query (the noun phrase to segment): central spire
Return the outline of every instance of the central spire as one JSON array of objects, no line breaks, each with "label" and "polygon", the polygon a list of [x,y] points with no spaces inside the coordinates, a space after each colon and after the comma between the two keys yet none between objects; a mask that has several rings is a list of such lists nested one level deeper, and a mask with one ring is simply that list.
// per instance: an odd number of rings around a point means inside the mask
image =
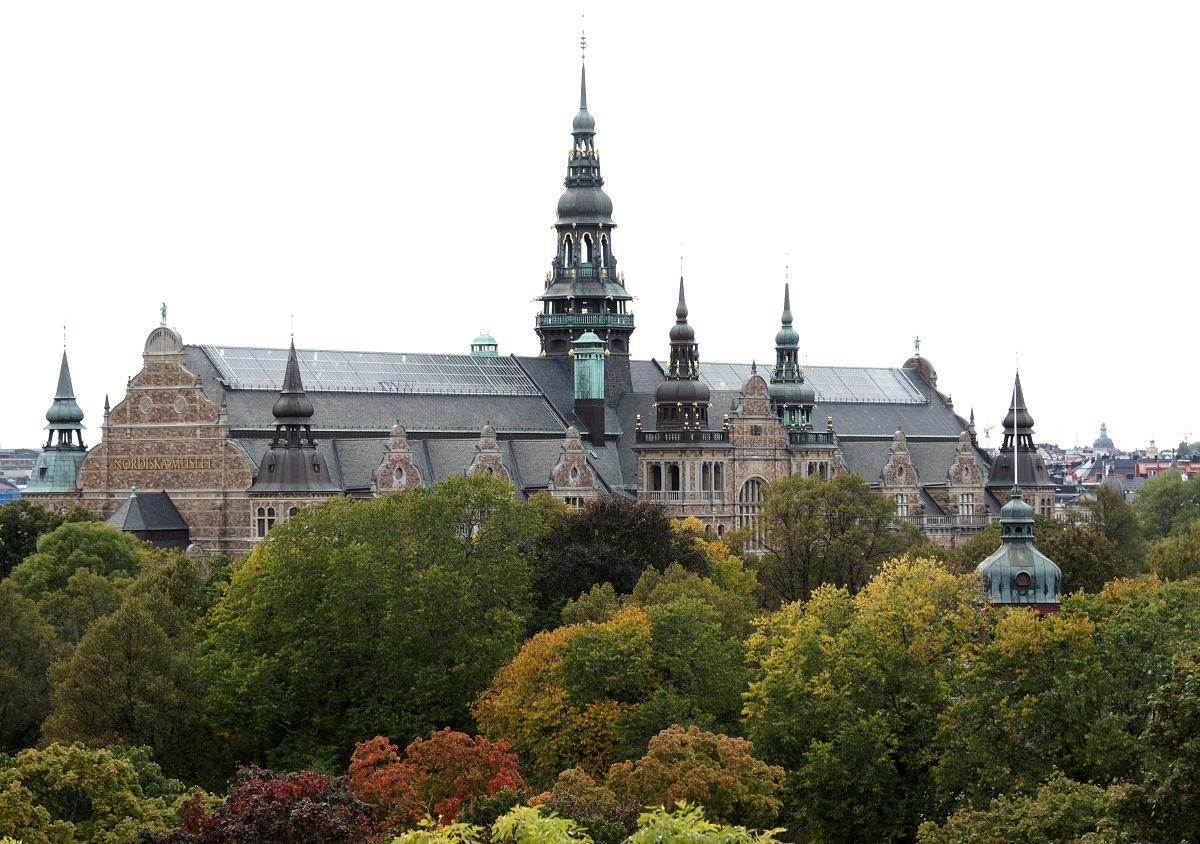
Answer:
[{"label": "central spire", "polygon": [[570,359],[573,344],[585,333],[591,331],[604,343],[610,359],[605,370],[606,385],[605,399],[611,403],[632,386],[628,367],[629,337],[634,327],[629,305],[633,297],[627,292],[611,247],[616,224],[612,218],[612,201],[603,189],[599,157],[595,144],[595,120],[587,108],[586,65],[581,66],[579,110],[572,123],[572,144],[568,154],[565,190],[557,204],[556,252],[540,298],[544,306],[535,323],[543,356],[561,359],[575,366]]}]

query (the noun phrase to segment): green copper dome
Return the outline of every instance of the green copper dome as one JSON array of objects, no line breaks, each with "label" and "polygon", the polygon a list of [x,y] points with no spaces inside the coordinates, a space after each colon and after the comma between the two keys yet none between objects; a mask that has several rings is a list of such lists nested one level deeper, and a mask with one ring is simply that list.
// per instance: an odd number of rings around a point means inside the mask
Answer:
[{"label": "green copper dome", "polygon": [[1013,486],[1011,498],[1001,510],[1002,546],[977,566],[976,571],[986,596],[996,605],[1057,606],[1060,602],[1062,573],[1060,567],[1033,546],[1034,529],[1033,508],[1023,500],[1020,488]]}]

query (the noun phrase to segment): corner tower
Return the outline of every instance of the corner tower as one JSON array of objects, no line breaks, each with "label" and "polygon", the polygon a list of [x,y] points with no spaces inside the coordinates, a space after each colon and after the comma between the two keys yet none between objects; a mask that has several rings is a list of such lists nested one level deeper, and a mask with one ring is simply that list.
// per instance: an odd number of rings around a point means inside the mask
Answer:
[{"label": "corner tower", "polygon": [[26,493],[55,493],[78,494],[77,472],[87,453],[82,437],[84,415],[74,396],[67,356],[64,348],[56,392],[53,402],[46,415],[47,421],[45,428],[49,433],[47,441],[33,468]]},{"label": "corner tower", "polygon": [[586,67],[582,68],[580,108],[572,127],[572,146],[568,153],[566,188],[557,205],[556,248],[541,296],[542,312],[536,316],[535,329],[539,337],[542,355],[571,365],[571,345],[589,330],[605,342],[609,362],[605,370],[605,399],[612,402],[631,387],[629,364],[629,338],[635,327],[630,306],[631,299],[613,253],[612,201],[604,191],[599,158],[594,142],[595,121],[588,111],[586,95]]}]

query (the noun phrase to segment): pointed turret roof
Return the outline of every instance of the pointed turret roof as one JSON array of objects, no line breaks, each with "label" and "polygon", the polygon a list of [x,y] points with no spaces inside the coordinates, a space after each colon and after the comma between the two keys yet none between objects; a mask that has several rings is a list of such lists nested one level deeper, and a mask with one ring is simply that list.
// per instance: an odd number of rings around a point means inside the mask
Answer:
[{"label": "pointed turret roof", "polygon": [[1015,379],[1013,396],[1009,411],[1003,422],[1003,426],[1010,432],[1016,427],[1018,433],[1027,432],[1031,433],[1034,421],[1027,409],[1018,370]]},{"label": "pointed turret roof", "polygon": [[681,275],[679,285],[679,294],[676,312],[676,325],[671,329],[669,337],[672,343],[689,343],[694,341],[695,337],[694,330],[688,322],[688,310],[685,297],[684,279]]},{"label": "pointed turret roof", "polygon": [[586,88],[586,64],[584,63],[581,70],[581,83],[580,110],[573,122],[572,133],[579,134],[595,133],[595,120],[590,114],[587,107]]},{"label": "pointed turret roof", "polygon": [[1019,371],[1015,378],[1010,408],[1004,420],[1003,442],[996,458],[993,462],[986,486],[1002,496],[1003,491],[1020,483],[1033,488],[1054,487],[1053,482],[1033,440],[1033,419],[1026,406]]},{"label": "pointed turret roof", "polygon": [[74,393],[68,362],[66,350],[64,349],[61,362],[57,388],[53,403],[46,413],[48,424],[44,427],[48,430],[79,430],[83,428],[82,423],[84,415],[76,400]]},{"label": "pointed turret roof", "polygon": [[313,406],[306,396],[301,377],[297,354],[293,339],[291,344],[281,393],[273,408],[276,424],[305,424],[314,414]]},{"label": "pointed turret roof", "polygon": [[790,305],[790,295],[789,284],[785,282],[785,295],[783,309],[781,317],[781,327],[775,338],[776,347],[798,348],[799,342],[799,334],[793,327],[793,318]]}]

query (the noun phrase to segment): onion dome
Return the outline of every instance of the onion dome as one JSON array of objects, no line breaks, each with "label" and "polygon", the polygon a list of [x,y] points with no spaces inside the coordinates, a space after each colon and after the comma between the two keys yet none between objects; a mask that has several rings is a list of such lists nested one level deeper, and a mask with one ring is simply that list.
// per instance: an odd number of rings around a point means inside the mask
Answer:
[{"label": "onion dome", "polygon": [[272,407],[276,425],[297,424],[305,424],[313,416],[314,410],[304,391],[299,368],[297,355],[293,339],[289,352],[285,373],[283,387],[279,398]]},{"label": "onion dome", "polygon": [[799,335],[793,326],[793,317],[790,306],[790,285],[785,283],[785,295],[780,328],[775,337],[776,349],[776,362],[768,389],[768,396],[786,427],[811,425],[811,411],[815,401],[815,390],[805,382],[803,371],[798,362]]},{"label": "onion dome", "polygon": [[47,424],[46,429],[82,429],[83,412],[75,399],[65,348],[60,367],[60,372],[55,396],[52,404],[46,414]]},{"label": "onion dome", "polygon": [[798,348],[799,342],[799,334],[793,327],[793,318],[790,306],[790,292],[789,285],[785,283],[785,298],[781,320],[781,327],[775,338],[775,344],[777,348],[783,347]]},{"label": "onion dome", "polygon": [[611,226],[613,222],[611,218],[613,207],[612,199],[598,186],[572,186],[559,199],[556,211],[559,223],[576,222],[601,222]]},{"label": "onion dome", "polygon": [[665,381],[656,388],[655,394],[657,429],[662,430],[673,428],[706,428],[710,401],[710,388],[699,379],[698,345],[695,341],[695,332],[688,322],[688,310],[685,297],[684,281],[681,276],[676,314],[677,320],[670,332],[671,355]]},{"label": "onion dome", "polygon": [[1019,433],[1033,428],[1034,420],[1026,406],[1018,372],[1015,381],[1013,400],[1008,413],[1002,423],[1004,428],[1010,431],[1016,428]]},{"label": "onion dome", "polygon": [[693,404],[708,404],[710,400],[710,390],[706,384],[698,380],[679,380],[671,379],[660,384],[655,393],[655,399],[656,403]]},{"label": "onion dome", "polygon": [[685,299],[683,278],[681,276],[679,290],[679,297],[676,310],[676,323],[670,331],[669,338],[672,343],[690,343],[695,341],[695,332],[688,322],[688,310]]}]

